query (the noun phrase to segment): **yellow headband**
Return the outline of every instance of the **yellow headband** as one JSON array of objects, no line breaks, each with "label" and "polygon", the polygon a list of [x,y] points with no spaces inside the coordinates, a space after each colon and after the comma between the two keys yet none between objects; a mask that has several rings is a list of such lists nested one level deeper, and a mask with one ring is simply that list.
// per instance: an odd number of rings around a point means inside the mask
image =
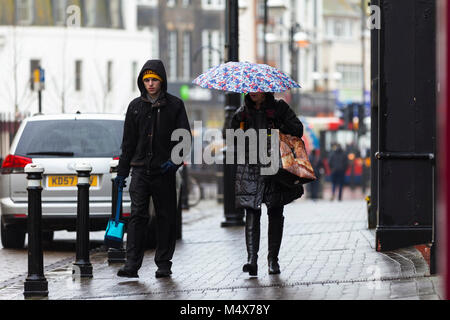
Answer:
[{"label": "yellow headband", "polygon": [[148,78],[153,78],[157,79],[162,82],[163,81],[161,77],[153,71],[151,70],[146,70],[144,73],[142,81],[143,80],[144,80]]}]

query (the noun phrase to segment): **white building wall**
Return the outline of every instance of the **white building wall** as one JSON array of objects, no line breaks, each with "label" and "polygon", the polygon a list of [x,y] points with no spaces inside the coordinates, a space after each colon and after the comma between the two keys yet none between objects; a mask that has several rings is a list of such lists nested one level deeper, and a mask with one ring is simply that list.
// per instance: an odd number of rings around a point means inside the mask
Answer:
[{"label": "white building wall", "polygon": [[[297,21],[300,25],[302,30],[306,33],[307,38],[310,44],[304,48],[298,48],[299,51],[298,64],[299,73],[298,78],[304,91],[312,91],[314,87],[314,81],[313,77],[314,67],[314,57],[317,53],[314,44],[316,41],[314,35],[316,31],[314,23],[314,4],[313,2],[317,0],[299,0],[297,7]],[[318,6],[317,13],[318,13],[316,19],[319,24],[320,19],[320,11]],[[320,48],[320,45],[316,46]]]},{"label": "white building wall", "polygon": [[[317,53],[313,44],[316,38],[320,43],[321,35],[321,12],[322,8],[321,1],[317,1],[317,22],[320,28],[316,29],[314,25],[314,16],[315,12],[314,7],[314,0],[277,0],[277,3],[283,3],[285,8],[284,12],[277,13],[281,18],[280,23],[275,25],[275,29],[272,33],[275,35],[273,45],[281,47],[282,57],[278,57],[278,67],[286,73],[291,74],[291,54],[289,45],[290,37],[290,29],[295,22],[300,25],[302,31],[307,33],[308,40],[310,41],[310,45],[306,48],[298,48],[297,62],[297,68],[298,74],[295,76],[302,87],[302,91],[312,90],[314,85],[313,77],[314,65],[314,57]],[[300,34],[300,29],[296,34],[295,41]],[[320,44],[317,48],[317,52],[320,52]],[[320,61],[318,61],[318,67],[320,67]],[[269,11],[269,14],[276,15]]]},{"label": "white building wall", "polygon": [[[64,111],[68,113],[77,111],[90,112],[124,113],[131,99],[139,95],[139,91],[133,91],[132,83],[137,81],[137,74],[132,74],[133,61],[138,63],[138,72],[147,59],[155,58],[155,38],[151,31],[136,31],[136,0],[123,1],[123,16],[126,30],[53,27],[14,27],[8,26],[0,27],[0,38],[4,37],[4,43],[0,47],[0,112],[14,112],[14,105],[17,100],[18,112],[38,112],[37,93],[30,90],[29,80],[30,74],[30,60],[39,59],[46,74],[46,87],[42,94],[43,100],[42,112],[47,113],[61,113],[64,104]],[[75,60],[82,60],[82,91],[75,91]],[[113,86],[111,92],[106,92],[107,65],[108,61],[113,61],[112,79]],[[17,62],[16,69],[13,62],[15,58]],[[17,89],[17,99],[14,96]]]},{"label": "white building wall", "polygon": [[[298,73],[297,78],[302,87],[301,92],[313,91],[316,83],[318,90],[334,90],[339,89],[339,76],[336,69],[338,63],[344,63],[361,64],[362,59],[361,44],[361,25],[359,20],[354,20],[352,37],[345,39],[328,37],[326,29],[323,0],[276,0],[277,3],[283,2],[286,8],[284,12],[279,13],[282,18],[282,25],[278,25],[273,33],[277,36],[272,45],[282,46],[283,57],[279,59],[279,68],[287,73],[291,73],[291,61],[289,47],[289,28],[292,26],[293,12],[295,17],[295,22],[299,24],[302,30],[307,33],[307,38],[310,44],[305,48],[299,48],[297,65]],[[366,34],[366,61],[365,70],[366,90],[370,89],[370,35]],[[314,61],[316,57],[317,62],[316,72],[314,72]],[[316,14],[317,26],[315,26],[314,17]],[[273,12],[268,13],[273,16]],[[317,8],[313,8],[316,4]]]},{"label": "white building wall", "polygon": [[239,13],[239,60],[242,61],[256,62],[256,0],[240,0],[239,3],[240,8]]},{"label": "white building wall", "polygon": [[[341,83],[341,79],[337,67],[340,64],[362,65],[362,51],[361,30],[360,11],[356,11],[356,16],[336,16],[329,14],[323,16],[324,29],[323,30],[323,49],[321,54],[321,58],[323,65],[323,71],[322,78],[327,77],[328,83],[323,79],[322,84],[325,90],[333,91],[337,90],[341,93],[339,99],[346,100],[352,100],[356,102],[362,101],[362,80],[353,88],[346,87]],[[336,37],[330,34],[330,30],[324,30],[327,26],[324,22],[328,19],[337,19],[335,18],[349,20],[353,21],[352,28],[352,34],[347,37]],[[364,79],[366,92],[370,90],[370,53],[370,34],[369,29],[365,29],[365,54]],[[359,4],[359,1],[353,1],[354,3]]]}]

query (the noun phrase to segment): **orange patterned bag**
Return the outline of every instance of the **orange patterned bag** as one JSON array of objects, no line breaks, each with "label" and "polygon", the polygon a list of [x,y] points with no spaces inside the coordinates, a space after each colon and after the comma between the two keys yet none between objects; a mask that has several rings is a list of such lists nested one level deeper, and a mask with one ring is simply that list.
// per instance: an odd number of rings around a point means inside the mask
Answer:
[{"label": "orange patterned bag", "polygon": [[275,176],[275,179],[281,184],[288,187],[296,187],[296,186],[314,181],[316,178],[314,171],[308,158],[304,143],[302,139],[291,135],[283,134],[280,131],[279,135],[280,139],[280,155],[281,159],[280,164],[280,168],[278,172]]}]

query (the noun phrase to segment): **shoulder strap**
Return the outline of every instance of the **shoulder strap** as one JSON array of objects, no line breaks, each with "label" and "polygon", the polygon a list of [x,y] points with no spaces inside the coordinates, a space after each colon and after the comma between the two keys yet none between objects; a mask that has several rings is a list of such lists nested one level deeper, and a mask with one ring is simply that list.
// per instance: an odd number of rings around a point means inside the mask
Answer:
[{"label": "shoulder strap", "polygon": [[244,105],[243,110],[240,115],[240,129],[244,130],[244,131],[248,129],[248,122],[249,114],[247,108],[248,107]]}]

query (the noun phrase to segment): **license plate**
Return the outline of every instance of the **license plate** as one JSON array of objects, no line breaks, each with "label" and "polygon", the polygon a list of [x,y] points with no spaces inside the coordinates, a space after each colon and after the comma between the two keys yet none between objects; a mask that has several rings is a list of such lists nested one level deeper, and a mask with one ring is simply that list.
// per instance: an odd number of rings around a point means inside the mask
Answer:
[{"label": "license plate", "polygon": [[[76,187],[77,185],[77,176],[75,175],[60,175],[56,176],[48,176],[47,185],[49,187]],[[94,175],[90,176],[90,184],[92,187],[96,187],[98,183],[98,177],[97,175]]]}]

